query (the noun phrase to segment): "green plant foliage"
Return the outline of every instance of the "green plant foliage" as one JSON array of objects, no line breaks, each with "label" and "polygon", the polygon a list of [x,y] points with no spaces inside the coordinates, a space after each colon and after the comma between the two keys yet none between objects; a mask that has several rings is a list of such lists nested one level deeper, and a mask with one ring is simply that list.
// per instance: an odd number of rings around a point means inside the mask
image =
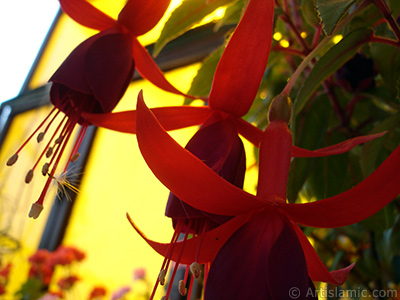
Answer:
[{"label": "green plant foliage", "polygon": [[294,108],[295,115],[297,114],[303,109],[306,104],[306,102],[313,93],[329,75],[333,74],[336,71],[347,61],[355,55],[361,45],[369,40],[373,34],[372,30],[366,28],[353,31],[342,39],[339,43],[330,49],[313,67],[310,73],[302,85],[296,97]]},{"label": "green plant foliage", "polygon": [[219,0],[213,1],[209,4],[206,3],[206,0],[193,0],[191,1],[183,1],[182,4],[175,9],[166,23],[156,43],[153,51],[153,55],[156,56],[167,43],[173,39],[179,36],[200,22],[202,19],[210,14],[218,8],[232,3],[237,0]]},{"label": "green plant foliage", "polygon": [[354,5],[358,0],[315,0],[317,9],[323,25],[324,30],[327,35],[331,35],[336,27],[340,21],[347,13],[353,4]]}]

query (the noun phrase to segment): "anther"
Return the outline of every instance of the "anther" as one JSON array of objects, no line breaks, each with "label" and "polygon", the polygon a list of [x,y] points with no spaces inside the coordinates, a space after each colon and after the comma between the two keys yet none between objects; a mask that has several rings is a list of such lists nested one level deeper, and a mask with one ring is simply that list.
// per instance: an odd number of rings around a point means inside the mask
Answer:
[{"label": "anther", "polygon": [[163,269],[160,271],[159,278],[160,285],[164,285],[165,283],[166,271]]},{"label": "anther", "polygon": [[38,203],[33,203],[31,207],[31,209],[29,213],[29,217],[35,219],[37,219],[43,209],[43,205],[42,205]]},{"label": "anther", "polygon": [[80,153],[76,153],[71,157],[70,162],[74,162],[78,160],[80,156]]},{"label": "anther", "polygon": [[187,288],[186,288],[184,280],[180,280],[179,283],[179,293],[183,296],[185,296],[187,293]]},{"label": "anther", "polygon": [[46,156],[47,158],[51,157],[51,156],[53,153],[53,147],[49,147],[46,152]]},{"label": "anther", "polygon": [[58,144],[62,142],[63,138],[63,136],[60,136],[55,140],[55,144]]},{"label": "anther", "polygon": [[198,279],[201,275],[201,269],[200,265],[196,262],[195,262],[190,265],[190,270],[194,278]]},{"label": "anther", "polygon": [[49,168],[49,163],[45,163],[42,168],[42,172],[43,176],[46,176],[48,174]]},{"label": "anther", "polygon": [[25,178],[25,183],[29,184],[32,180],[34,174],[32,169],[28,171]]},{"label": "anther", "polygon": [[46,132],[40,132],[37,137],[37,142],[39,143],[44,139],[45,133]]},{"label": "anther", "polygon": [[15,154],[11,156],[8,160],[6,164],[7,166],[11,166],[16,163],[16,162],[18,159],[18,154],[15,153]]}]

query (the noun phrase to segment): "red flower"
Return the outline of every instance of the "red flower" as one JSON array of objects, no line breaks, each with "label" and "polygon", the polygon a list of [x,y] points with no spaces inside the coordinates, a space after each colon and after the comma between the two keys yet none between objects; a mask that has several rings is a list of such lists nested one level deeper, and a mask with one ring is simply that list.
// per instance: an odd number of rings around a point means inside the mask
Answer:
[{"label": "red flower", "polygon": [[104,287],[98,286],[99,287],[94,287],[88,298],[89,300],[94,299],[105,296],[107,292],[107,291]]},{"label": "red flower", "polygon": [[[268,283],[268,287],[263,294],[251,295],[256,299],[268,299],[269,295],[283,295],[288,289],[276,290],[273,286],[281,286],[275,280],[288,282],[287,288],[295,282],[303,292],[309,288],[309,280],[328,282],[334,284],[342,284],[352,266],[333,272],[328,272],[320,260],[306,237],[296,223],[308,226],[328,228],[346,226],[360,221],[377,212],[397,196],[400,191],[399,181],[400,147],[395,150],[378,169],[362,182],[348,191],[333,197],[306,204],[286,204],[286,181],[293,152],[311,156],[312,152],[300,150],[293,151],[292,140],[286,119],[272,109],[270,123],[261,136],[259,179],[257,196],[252,195],[231,184],[219,176],[197,158],[174,142],[157,121],[155,117],[139,97],[138,107],[137,136],[142,153],[152,171],[175,195],[196,209],[209,213],[236,217],[220,226],[194,238],[171,244],[159,244],[148,239],[135,227],[138,231],[155,250],[167,257],[184,264],[190,264],[194,261],[201,263],[212,263],[206,286],[206,299],[220,299],[224,297],[242,299],[239,292],[234,287],[244,280],[255,287],[261,279]],[[318,156],[347,148],[356,140],[352,140],[315,153]],[[301,266],[301,270],[290,268],[285,262],[290,260],[293,255]],[[288,98],[284,95],[279,97],[276,103],[283,102]],[[254,274],[246,271],[247,266],[255,270]],[[288,273],[281,273],[276,270],[289,270]],[[246,258],[246,264],[240,263]],[[219,284],[211,284],[214,280]],[[250,286],[246,291],[253,290]],[[244,290],[242,283],[239,287]]]},{"label": "red flower", "polygon": [[4,285],[0,282],[0,295],[2,295],[6,293],[6,290]]},{"label": "red flower", "polygon": [[48,262],[51,257],[52,253],[45,249],[39,249],[27,260],[33,264],[44,264]]},{"label": "red flower", "polygon": [[2,278],[7,279],[11,270],[12,264],[10,263],[8,263],[5,267],[0,270],[0,277],[4,277]]},{"label": "red flower", "polygon": [[74,284],[76,282],[79,280],[79,277],[72,275],[73,276],[64,277],[66,278],[61,278],[58,282],[58,286],[63,290],[69,290]]},{"label": "red flower", "polygon": [[59,246],[56,250],[56,251],[52,253],[51,263],[54,265],[67,265],[71,264],[76,261],[77,262],[81,261],[85,258],[85,254],[79,250],[73,247],[61,246]]},{"label": "red flower", "polygon": [[121,11],[117,21],[97,9],[85,0],[60,0],[61,7],[69,16],[82,25],[101,31],[76,47],[50,79],[53,84],[50,93],[50,98],[55,107],[48,116],[28,139],[8,161],[6,165],[12,165],[17,161],[19,153],[27,142],[43,127],[37,138],[38,142],[42,141],[49,128],[61,111],[66,115],[59,124],[33,167],[27,174],[25,180],[27,184],[32,180],[35,169],[44,155],[50,159],[42,168],[42,174],[49,177],[37,202],[33,204],[29,216],[36,219],[43,208],[44,198],[73,131],[78,123],[82,126],[68,160],[68,163],[77,159],[79,155],[77,152],[85,134],[86,128],[92,123],[83,117],[83,113],[97,113],[101,114],[111,112],[121,98],[132,79],[135,68],[141,75],[160,87],[168,91],[181,94],[165,78],[143,46],[138,42],[137,37],[152,29],[158,22],[169,5],[170,0],[129,0]]}]

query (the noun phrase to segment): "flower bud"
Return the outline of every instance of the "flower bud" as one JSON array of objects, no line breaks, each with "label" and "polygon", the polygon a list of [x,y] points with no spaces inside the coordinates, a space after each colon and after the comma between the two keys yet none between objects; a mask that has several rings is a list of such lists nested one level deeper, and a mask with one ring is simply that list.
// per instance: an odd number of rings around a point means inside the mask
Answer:
[{"label": "flower bud", "polygon": [[289,123],[291,118],[292,112],[292,104],[291,100],[289,96],[285,94],[280,94],[274,98],[270,106],[268,116],[269,122],[276,121],[282,121],[288,123]]}]

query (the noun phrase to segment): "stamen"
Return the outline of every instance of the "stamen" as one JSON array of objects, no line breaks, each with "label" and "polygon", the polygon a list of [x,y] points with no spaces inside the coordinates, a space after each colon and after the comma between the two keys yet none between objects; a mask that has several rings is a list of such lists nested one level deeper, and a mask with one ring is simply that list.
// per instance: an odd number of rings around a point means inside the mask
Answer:
[{"label": "stamen", "polygon": [[34,174],[32,169],[28,171],[25,178],[25,183],[29,184],[30,183],[32,179]]},{"label": "stamen", "polygon": [[158,277],[160,285],[162,285],[162,287],[165,283],[166,272],[165,269],[162,269],[160,272],[159,277]]},{"label": "stamen", "polygon": [[12,155],[8,160],[6,164],[7,166],[11,166],[16,163],[16,162],[18,159],[18,154],[16,153]]},{"label": "stamen", "polygon": [[40,132],[37,137],[37,142],[39,143],[43,140],[45,136],[45,132]]},{"label": "stamen", "polygon": [[46,162],[43,166],[42,168],[42,172],[43,176],[46,176],[48,174],[49,168],[49,163]]},{"label": "stamen", "polygon": [[179,283],[179,293],[183,296],[185,296],[187,293],[187,289],[185,285],[186,285],[184,281],[185,280],[180,280]]},{"label": "stamen", "polygon": [[195,262],[190,265],[190,270],[194,278],[198,279],[201,275],[202,272],[201,269],[200,265],[196,262]]},{"label": "stamen", "polygon": [[43,205],[42,205],[38,203],[33,203],[31,207],[31,209],[29,213],[29,217],[35,219],[37,219],[43,209]]},{"label": "stamen", "polygon": [[38,131],[47,121],[56,109],[55,107],[54,107],[47,116],[39,125],[35,130],[25,141],[16,152],[13,156],[11,156],[9,160],[7,162],[7,166],[11,166],[12,165],[16,162],[18,158],[18,154],[23,148],[32,138]]}]

